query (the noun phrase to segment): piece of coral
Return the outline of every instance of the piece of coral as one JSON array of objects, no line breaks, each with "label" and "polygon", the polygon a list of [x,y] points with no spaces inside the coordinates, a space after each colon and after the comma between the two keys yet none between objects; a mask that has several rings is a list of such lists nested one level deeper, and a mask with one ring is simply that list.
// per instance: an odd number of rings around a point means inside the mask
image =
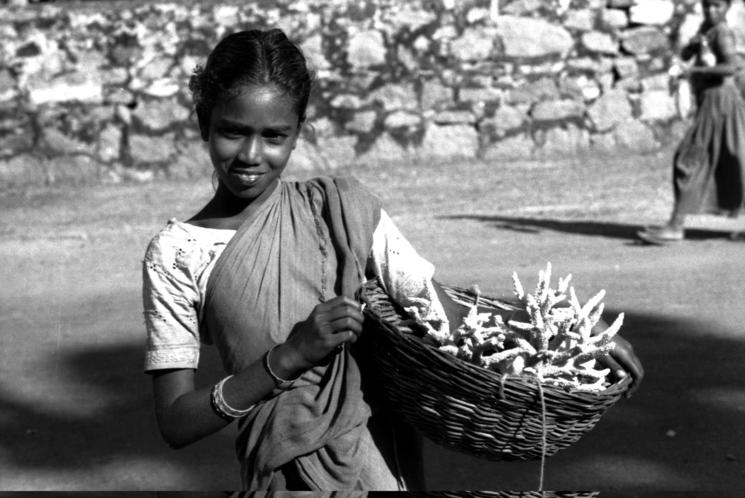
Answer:
[{"label": "piece of coral", "polygon": [[609,369],[599,369],[596,361],[616,347],[613,339],[623,323],[623,313],[605,330],[593,332],[601,317],[604,307],[602,300],[606,294],[602,289],[581,306],[573,287],[568,286],[572,275],[559,279],[556,289],[551,288],[551,263],[540,272],[535,290],[531,295],[525,292],[517,274],[513,273],[513,291],[524,307],[524,321],[512,320],[505,322],[500,315],[478,311],[479,292],[462,324],[447,337],[440,335],[431,337],[440,349],[472,363],[506,374],[535,376],[542,382],[573,390],[598,391],[607,387]]}]

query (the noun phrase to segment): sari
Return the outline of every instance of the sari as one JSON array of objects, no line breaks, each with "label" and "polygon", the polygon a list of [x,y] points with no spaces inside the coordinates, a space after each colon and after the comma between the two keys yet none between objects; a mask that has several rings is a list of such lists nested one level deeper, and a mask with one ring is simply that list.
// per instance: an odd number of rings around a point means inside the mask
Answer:
[{"label": "sari", "polygon": [[[249,214],[218,259],[208,281],[202,322],[217,349],[227,373],[236,373],[262,357],[274,345],[282,343],[319,303],[339,295],[352,297],[365,278],[365,267],[380,214],[380,201],[351,178],[318,178],[305,182],[279,182],[251,204]],[[382,456],[379,449],[387,446],[373,441],[369,422],[373,412],[371,397],[363,392],[361,367],[351,347],[346,346],[329,356],[327,360],[303,373],[287,391],[275,390],[240,421],[236,449],[241,464],[242,484],[245,489],[271,489],[282,484],[281,469],[290,464],[309,488],[318,490],[395,489],[401,486],[391,460]]]}]

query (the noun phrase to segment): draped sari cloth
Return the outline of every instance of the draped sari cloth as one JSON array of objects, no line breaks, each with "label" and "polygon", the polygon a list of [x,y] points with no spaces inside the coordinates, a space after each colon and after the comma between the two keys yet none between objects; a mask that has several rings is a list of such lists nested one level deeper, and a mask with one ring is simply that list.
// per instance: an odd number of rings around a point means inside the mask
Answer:
[{"label": "draped sari cloth", "polygon": [[[280,182],[251,205],[249,214],[217,261],[208,281],[202,319],[208,335],[217,348],[227,372],[235,373],[257,360],[274,345],[283,342],[297,325],[305,320],[318,303],[338,295],[352,297],[364,278],[365,266],[380,213],[380,201],[350,178],[318,178],[305,182]],[[366,424],[372,412],[362,393],[360,368],[349,347],[330,355],[328,361],[305,372],[288,391],[275,391],[240,421],[236,447],[242,468],[243,486],[247,489],[270,489],[282,466],[291,463],[311,489],[330,490],[359,489],[362,470],[370,456],[371,437]]]},{"label": "draped sari cloth", "polygon": [[[697,110],[692,122],[675,153],[673,161],[673,185],[677,214],[711,213],[718,214],[724,212],[738,214],[745,204],[745,104],[732,76],[724,76],[694,73],[691,81],[696,98]],[[723,62],[719,47],[723,43],[734,44],[734,34],[724,23],[708,31],[706,35],[719,63]]]}]

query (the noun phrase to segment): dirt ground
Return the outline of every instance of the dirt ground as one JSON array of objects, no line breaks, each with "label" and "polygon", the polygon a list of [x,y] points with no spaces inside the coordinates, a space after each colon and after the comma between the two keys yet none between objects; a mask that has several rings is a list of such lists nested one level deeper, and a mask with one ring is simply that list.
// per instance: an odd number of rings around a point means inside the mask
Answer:
[{"label": "dirt ground", "polygon": [[[508,295],[512,270],[531,283],[549,260],[558,276],[570,273],[582,301],[601,288],[606,289],[607,318],[626,312],[622,334],[634,344],[648,375],[636,396],[619,401],[579,443],[546,460],[545,490],[599,490],[601,496],[656,496],[674,492],[719,496],[745,496],[745,243],[727,240],[732,229],[745,229],[743,221],[700,216],[691,220],[690,239],[668,248],[637,245],[633,232],[643,225],[663,221],[670,206],[669,151],[652,156],[594,157],[501,164],[468,161],[428,164],[384,164],[355,169],[351,172],[379,194],[395,221],[420,252],[437,266],[438,280],[456,285],[478,284],[486,295]],[[32,189],[0,193],[0,389],[0,491],[68,491],[223,490],[238,487],[231,428],[182,450],[169,450],[159,438],[153,418],[148,377],[142,373],[144,332],[140,300],[140,261],[148,240],[171,217],[185,219],[211,195],[210,180],[204,178],[187,182]],[[539,477],[539,462],[492,462],[473,458],[427,443],[425,463],[428,487],[433,490],[535,490]],[[214,351],[205,349],[198,379],[206,385],[221,377]]]}]

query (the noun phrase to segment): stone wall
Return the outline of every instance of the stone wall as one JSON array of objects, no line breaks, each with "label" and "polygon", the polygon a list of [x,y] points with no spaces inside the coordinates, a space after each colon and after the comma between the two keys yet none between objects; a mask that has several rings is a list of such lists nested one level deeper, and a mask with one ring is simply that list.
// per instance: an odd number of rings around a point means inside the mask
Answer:
[{"label": "stone wall", "polygon": [[[229,4],[169,3],[134,6],[124,3],[31,4],[15,1],[0,6],[0,181],[5,185],[73,180],[120,181],[124,179],[146,180],[155,176],[186,177],[203,174],[211,169],[198,133],[186,86],[190,73],[225,32],[255,26],[279,26],[299,42],[314,66],[318,82],[309,109],[309,127],[292,160],[295,167],[333,168],[340,165],[406,159],[425,161],[442,158],[479,157],[496,162],[525,157],[549,157],[586,152],[653,151],[678,134],[683,121],[666,71],[681,42],[694,33],[701,19],[697,0],[530,0],[502,0],[498,5],[487,0],[403,0],[263,1]],[[745,25],[742,4],[735,0],[729,19],[738,30]]]}]

